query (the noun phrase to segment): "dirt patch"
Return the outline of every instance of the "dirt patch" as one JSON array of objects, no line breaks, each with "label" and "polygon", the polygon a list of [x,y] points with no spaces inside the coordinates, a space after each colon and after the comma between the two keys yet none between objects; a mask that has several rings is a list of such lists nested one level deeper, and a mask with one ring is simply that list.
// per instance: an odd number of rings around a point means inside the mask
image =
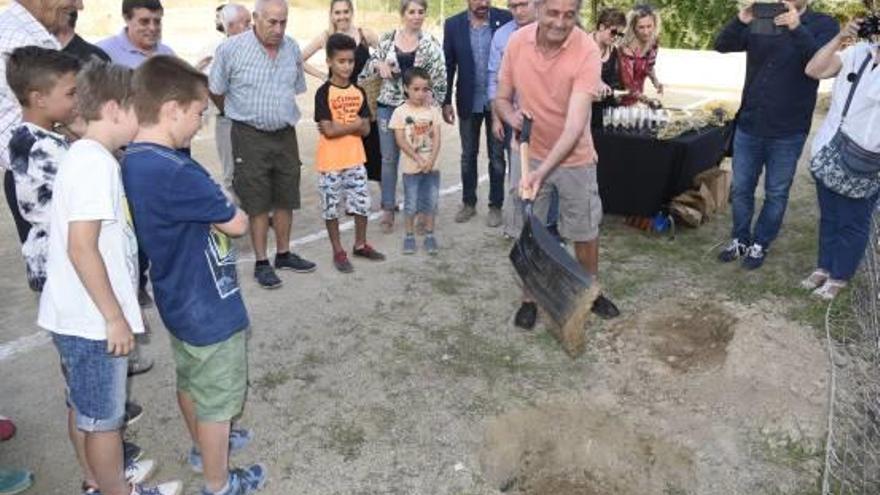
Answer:
[{"label": "dirt patch", "polygon": [[485,474],[502,491],[519,495],[584,495],[613,493],[619,495],[632,495],[648,493],[663,493],[671,487],[690,489],[695,484],[693,456],[690,450],[656,436],[651,428],[630,423],[615,413],[591,407],[567,404],[553,404],[534,409],[510,413],[493,420],[488,427],[482,461]]},{"label": "dirt patch", "polygon": [[723,364],[727,356],[727,347],[735,335],[733,328],[737,319],[716,303],[696,306],[677,304],[677,308],[670,315],[661,316],[647,322],[647,329],[655,356],[663,361],[675,370],[683,372],[713,368]]}]

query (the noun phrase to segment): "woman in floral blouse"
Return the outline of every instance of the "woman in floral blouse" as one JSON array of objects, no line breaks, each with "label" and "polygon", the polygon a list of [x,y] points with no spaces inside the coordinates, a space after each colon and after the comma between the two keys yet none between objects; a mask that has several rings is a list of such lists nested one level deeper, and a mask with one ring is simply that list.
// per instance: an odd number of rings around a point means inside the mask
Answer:
[{"label": "woman in floral blouse", "polygon": [[648,77],[659,94],[663,94],[663,86],[659,81],[655,73],[655,65],[659,47],[660,17],[650,6],[642,5],[635,7],[628,15],[627,27],[620,54],[620,81],[628,92],[622,99],[623,105],[630,105],[645,99],[643,94],[645,81]]},{"label": "woman in floral blouse", "polygon": [[383,82],[377,101],[380,144],[382,157],[381,204],[384,213],[381,223],[385,232],[390,232],[393,228],[398,173],[399,149],[396,144],[393,131],[388,128],[388,123],[394,110],[405,101],[402,79],[402,73],[413,67],[420,67],[428,71],[431,76],[434,103],[443,102],[447,89],[445,64],[442,46],[436,38],[422,30],[427,10],[427,0],[401,0],[400,9],[402,26],[381,36],[377,47],[359,78],[360,82],[372,77],[381,77]]}]

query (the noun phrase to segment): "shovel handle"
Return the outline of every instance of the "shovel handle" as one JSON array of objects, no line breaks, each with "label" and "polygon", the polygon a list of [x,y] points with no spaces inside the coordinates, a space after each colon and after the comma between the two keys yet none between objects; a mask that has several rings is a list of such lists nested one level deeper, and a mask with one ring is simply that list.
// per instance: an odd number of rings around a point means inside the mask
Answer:
[{"label": "shovel handle", "polygon": [[[523,116],[522,128],[519,135],[519,147],[521,174],[520,181],[530,172],[530,161],[529,144],[532,125],[533,121],[529,116]],[[520,190],[521,199],[525,201],[534,201],[537,192],[530,190],[525,190],[521,185]]]}]

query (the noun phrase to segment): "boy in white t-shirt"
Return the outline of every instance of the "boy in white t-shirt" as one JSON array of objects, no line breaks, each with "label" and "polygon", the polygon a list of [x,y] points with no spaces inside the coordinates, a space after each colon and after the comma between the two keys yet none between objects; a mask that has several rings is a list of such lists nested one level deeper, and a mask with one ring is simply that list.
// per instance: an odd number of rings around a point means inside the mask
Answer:
[{"label": "boy in white t-shirt", "polygon": [[75,411],[76,427],[86,434],[86,460],[103,495],[178,495],[182,484],[174,482],[148,488],[137,484],[129,485],[124,473],[121,429],[124,423],[127,368],[127,356],[134,346],[134,333],[143,333],[144,328],[137,296],[137,242],[131,226],[118,163],[112,153],[129,142],[137,130],[137,120],[131,105],[131,70],[101,62],[91,62],[77,76],[78,110],[88,126],[83,138],[72,145],[58,167],[50,213],[47,276],[40,303],[38,324],[52,333],[53,341],[59,353],[68,391],[68,403]]}]

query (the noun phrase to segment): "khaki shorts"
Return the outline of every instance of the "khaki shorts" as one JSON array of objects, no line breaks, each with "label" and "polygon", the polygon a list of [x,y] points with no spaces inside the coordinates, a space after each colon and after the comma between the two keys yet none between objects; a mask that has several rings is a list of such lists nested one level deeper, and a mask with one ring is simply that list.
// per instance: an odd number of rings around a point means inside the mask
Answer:
[{"label": "khaki shorts", "polygon": [[[534,214],[546,220],[550,204],[552,189],[556,189],[559,196],[559,231],[564,238],[574,242],[588,242],[597,239],[599,235],[599,227],[602,217],[602,206],[598,188],[596,164],[591,164],[583,166],[569,167],[558,166],[544,181],[534,203]],[[540,161],[531,160],[531,169],[535,171],[540,165]]]},{"label": "khaki shorts", "polygon": [[239,122],[232,122],[231,139],[234,164],[233,171],[233,190],[240,200],[242,208],[250,216],[267,213],[274,209],[292,210],[300,208],[300,176],[302,164],[300,159],[295,128],[291,127],[272,132],[262,131]]},{"label": "khaki shorts", "polygon": [[178,390],[186,393],[196,405],[196,415],[199,421],[212,422],[220,422],[232,420],[240,414],[244,406],[247,384],[247,351],[245,331],[239,331],[224,341],[208,346],[193,346],[177,339],[173,335],[169,335],[174,359],[176,364],[177,386]]}]

